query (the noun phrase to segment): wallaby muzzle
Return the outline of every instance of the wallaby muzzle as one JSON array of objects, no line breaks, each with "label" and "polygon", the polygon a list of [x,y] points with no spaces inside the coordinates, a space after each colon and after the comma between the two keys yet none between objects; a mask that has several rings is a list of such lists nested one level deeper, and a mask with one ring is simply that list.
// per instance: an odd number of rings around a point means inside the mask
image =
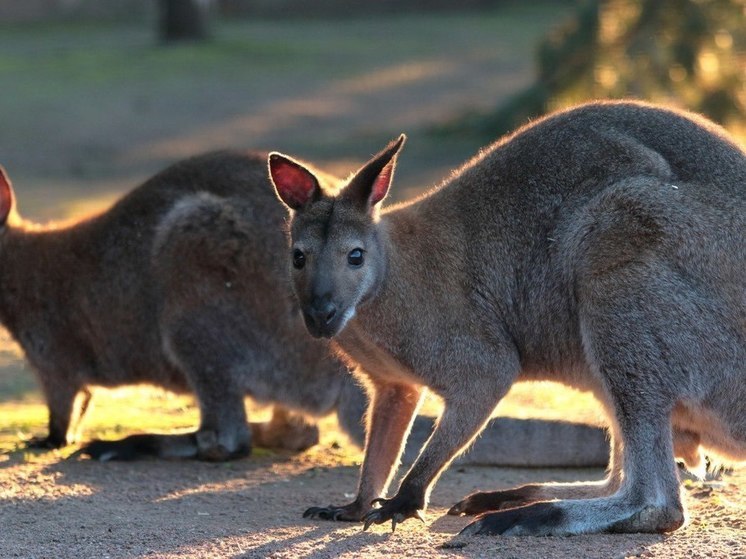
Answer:
[{"label": "wallaby muzzle", "polygon": [[305,305],[303,309],[303,317],[307,328],[310,334],[317,338],[330,338],[337,334],[344,327],[343,313],[336,304],[326,297],[324,298],[314,298],[309,305]]}]

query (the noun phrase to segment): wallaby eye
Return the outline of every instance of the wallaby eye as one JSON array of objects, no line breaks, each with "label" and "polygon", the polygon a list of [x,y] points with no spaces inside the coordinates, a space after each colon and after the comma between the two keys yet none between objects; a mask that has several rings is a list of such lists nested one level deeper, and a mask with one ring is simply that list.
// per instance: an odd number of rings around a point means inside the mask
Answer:
[{"label": "wallaby eye", "polygon": [[294,268],[298,269],[302,269],[305,264],[306,258],[303,252],[299,249],[294,249],[292,259]]},{"label": "wallaby eye", "polygon": [[360,267],[364,261],[363,250],[359,248],[355,248],[348,253],[348,264],[353,267]]}]

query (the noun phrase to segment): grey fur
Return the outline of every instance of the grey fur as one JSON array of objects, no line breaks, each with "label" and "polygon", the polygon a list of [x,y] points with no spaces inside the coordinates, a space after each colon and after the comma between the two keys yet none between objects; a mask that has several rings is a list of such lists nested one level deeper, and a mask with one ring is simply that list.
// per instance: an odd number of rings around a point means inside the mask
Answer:
[{"label": "grey fur", "polygon": [[[696,461],[700,445],[733,460],[746,459],[746,241],[746,155],[721,128],[697,116],[635,102],[593,103],[549,116],[490,146],[436,189],[417,200],[379,212],[379,199],[390,183],[403,137],[372,158],[338,194],[298,193],[298,185],[288,184],[282,154],[270,154],[270,172],[283,202],[293,188],[292,247],[305,253],[304,267],[292,271],[295,290],[311,334],[334,338],[342,352],[365,373],[371,386],[370,427],[357,498],[348,506],[309,510],[309,515],[378,523],[420,516],[439,473],[472,441],[513,381],[549,379],[592,391],[605,406],[611,421],[614,449],[609,475],[605,483],[524,490],[518,503],[528,506],[483,516],[463,532],[545,535],[611,531],[661,532],[678,528],[684,519],[673,452]],[[424,386],[441,395],[446,407],[433,434],[393,498],[382,500]],[[516,494],[488,502],[497,510]],[[469,512],[468,499],[453,508],[454,513]],[[364,250],[364,265],[358,265],[355,248]],[[560,497],[555,503],[527,503]]]}]

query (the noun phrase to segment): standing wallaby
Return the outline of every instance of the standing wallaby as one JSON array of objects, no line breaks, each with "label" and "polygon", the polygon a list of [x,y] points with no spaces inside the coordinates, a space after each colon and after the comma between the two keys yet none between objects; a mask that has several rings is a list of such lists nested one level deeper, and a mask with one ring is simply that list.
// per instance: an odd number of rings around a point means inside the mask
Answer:
[{"label": "standing wallaby", "polygon": [[[341,427],[360,446],[364,439],[363,416],[367,402],[365,394],[323,340],[312,340],[306,333],[282,265],[274,255],[285,247],[285,210],[277,203],[266,174],[266,155],[224,151],[187,159],[161,172],[99,216],[66,228],[43,228],[21,221],[14,209],[12,188],[5,172],[0,173],[0,319],[20,343],[39,378],[49,407],[49,434],[32,442],[32,446],[56,448],[66,444],[89,404],[92,386],[112,387],[142,383],[197,395],[202,420],[198,432],[178,435],[134,435],[118,441],[95,441],[78,452],[99,459],[130,459],[145,455],[222,460],[247,455],[253,444],[301,450],[318,442],[318,428],[304,416],[320,416],[336,411]],[[486,464],[603,465],[608,452],[602,431],[582,425],[499,418],[469,461]],[[276,404],[271,422],[247,425],[243,396]],[[422,417],[413,436],[415,446],[429,435],[433,423]],[[332,189],[339,180],[323,174],[322,181]],[[573,442],[558,444],[563,435]]]},{"label": "standing wallaby", "polygon": [[[693,115],[633,102],[592,103],[541,119],[488,148],[436,189],[414,201],[379,211],[392,179],[403,135],[362,167],[337,194],[328,194],[314,173],[289,157],[273,152],[268,166],[279,197],[293,212],[290,230],[293,285],[309,332],[316,337],[334,337],[341,350],[366,373],[372,388],[366,451],[356,500],[346,506],[308,509],[306,516],[380,523],[422,516],[432,485],[448,463],[472,441],[513,382],[525,379],[550,379],[593,391],[610,416],[613,447],[610,472],[603,484],[533,486],[469,496],[451,509],[451,514],[487,513],[464,529],[464,534],[557,535],[599,532],[662,532],[676,529],[685,521],[673,453],[692,456],[699,444],[733,460],[746,459],[746,155],[719,127]],[[425,386],[439,394],[446,405],[433,433],[392,499],[383,497]]]}]

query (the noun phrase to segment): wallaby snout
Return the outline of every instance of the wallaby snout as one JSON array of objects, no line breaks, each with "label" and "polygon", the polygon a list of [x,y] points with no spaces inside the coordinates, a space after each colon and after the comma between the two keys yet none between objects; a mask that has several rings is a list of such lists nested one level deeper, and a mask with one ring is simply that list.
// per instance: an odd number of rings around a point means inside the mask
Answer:
[{"label": "wallaby snout", "polygon": [[313,298],[307,310],[302,311],[307,328],[314,337],[325,337],[329,338],[336,334],[340,325],[339,316],[337,305],[327,296]]}]

